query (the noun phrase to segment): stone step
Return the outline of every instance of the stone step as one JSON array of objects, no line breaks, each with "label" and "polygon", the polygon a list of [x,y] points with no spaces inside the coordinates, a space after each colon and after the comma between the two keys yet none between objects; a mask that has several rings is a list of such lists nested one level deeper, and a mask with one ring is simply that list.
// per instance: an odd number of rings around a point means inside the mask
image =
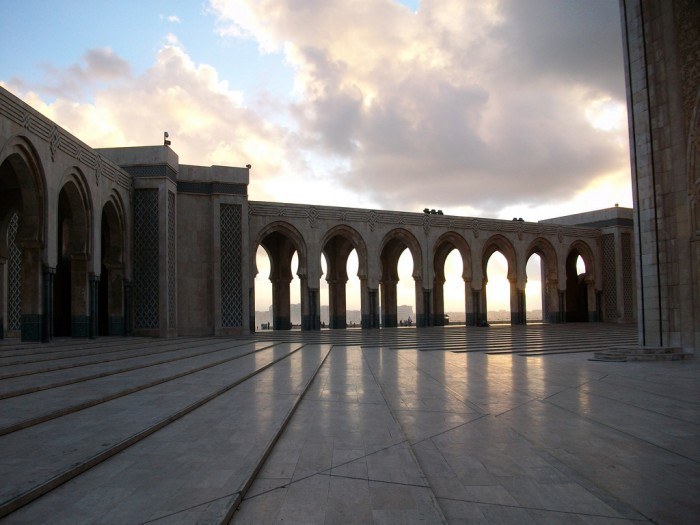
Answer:
[{"label": "stone step", "polygon": [[[13,462],[0,464],[0,478],[13,481],[0,486],[0,518],[10,513],[141,441],[220,396],[244,383],[249,379],[298,351],[303,345],[295,343],[275,347],[217,367],[212,368],[120,398],[0,437],[0,449],[16,458]],[[45,435],[52,435],[52,440],[45,440]]]},{"label": "stone step", "polygon": [[87,471],[5,518],[7,523],[26,523],[41,522],[49,515],[54,523],[140,523],[147,522],[170,523],[227,523],[288,423],[298,404],[330,351],[330,346],[303,346],[303,351],[295,351],[259,370],[245,381],[225,392],[101,464]]},{"label": "stone step", "polygon": [[97,376],[87,376],[75,378],[68,384],[63,383],[32,393],[0,399],[0,436],[4,435],[116,399],[223,364],[269,348],[275,343],[238,343],[230,342],[223,346],[211,345],[205,351],[184,356],[179,356],[154,364],[149,363],[137,368],[126,371],[119,369]]}]

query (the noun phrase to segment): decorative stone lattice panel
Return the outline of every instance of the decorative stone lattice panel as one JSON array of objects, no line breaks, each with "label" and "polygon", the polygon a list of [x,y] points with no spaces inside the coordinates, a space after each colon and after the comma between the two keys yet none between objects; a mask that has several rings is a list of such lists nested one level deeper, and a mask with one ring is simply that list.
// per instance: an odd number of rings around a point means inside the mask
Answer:
[{"label": "decorative stone lattice panel", "polygon": [[9,249],[8,268],[8,330],[21,330],[21,306],[22,284],[22,257],[21,250],[16,246],[15,241],[18,229],[18,214],[14,212],[8,226],[8,245]]},{"label": "decorative stone lattice panel", "polygon": [[602,236],[603,254],[603,271],[604,277],[603,284],[604,288],[605,316],[608,319],[615,319],[618,317],[617,304],[616,269],[615,246],[614,234],[605,234]]},{"label": "decorative stone lattice panel", "polygon": [[243,325],[242,272],[242,254],[241,250],[242,240],[242,228],[241,224],[242,210],[241,205],[222,204],[220,208],[220,233],[221,255],[221,295],[222,327],[238,327]]},{"label": "decorative stone lattice panel", "polygon": [[621,253],[623,273],[622,277],[623,287],[623,300],[624,316],[632,319],[634,312],[633,289],[634,283],[631,239],[631,235],[624,232],[621,236]]},{"label": "decorative stone lattice panel", "polygon": [[159,328],[159,282],[158,223],[158,189],[146,189],[134,191],[134,279],[135,301],[135,328]]},{"label": "decorative stone lattice panel", "polygon": [[176,325],[176,257],[175,224],[175,193],[168,191],[168,198],[168,276],[167,280],[168,284],[168,316],[169,328],[174,328]]}]

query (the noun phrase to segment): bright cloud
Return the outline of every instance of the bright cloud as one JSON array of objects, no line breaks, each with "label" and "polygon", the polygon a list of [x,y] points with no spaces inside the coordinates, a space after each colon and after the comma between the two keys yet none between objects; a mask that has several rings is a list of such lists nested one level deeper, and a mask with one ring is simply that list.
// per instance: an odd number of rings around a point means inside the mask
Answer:
[{"label": "bright cloud", "polygon": [[321,3],[301,0],[294,2],[211,0],[212,9],[219,14],[220,34],[254,39],[264,51],[283,51],[296,73],[297,101],[294,107],[300,131],[312,148],[348,159],[348,169],[339,175],[346,187],[360,185],[385,206],[411,210],[431,205],[447,209],[468,205],[490,216],[513,201],[546,204],[562,202],[592,182],[629,169],[624,120],[624,84],[616,6],[600,1],[582,8],[579,2],[521,2],[515,1],[465,2],[461,0],[424,0],[415,14],[393,1],[355,1],[331,0]]}]

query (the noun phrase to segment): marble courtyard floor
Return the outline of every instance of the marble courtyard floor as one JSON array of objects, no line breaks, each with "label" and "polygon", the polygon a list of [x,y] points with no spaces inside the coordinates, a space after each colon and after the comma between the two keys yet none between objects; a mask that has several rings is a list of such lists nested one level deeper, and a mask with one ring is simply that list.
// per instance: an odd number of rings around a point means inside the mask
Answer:
[{"label": "marble courtyard floor", "polygon": [[580,324],[299,332],[263,332],[239,338],[102,338],[87,341],[60,339],[48,344],[27,344],[5,340],[0,342],[0,520],[4,523],[98,524],[283,523],[570,523],[575,524],[700,523],[700,364],[697,360],[625,363],[592,361],[593,351],[637,343],[634,326]]}]

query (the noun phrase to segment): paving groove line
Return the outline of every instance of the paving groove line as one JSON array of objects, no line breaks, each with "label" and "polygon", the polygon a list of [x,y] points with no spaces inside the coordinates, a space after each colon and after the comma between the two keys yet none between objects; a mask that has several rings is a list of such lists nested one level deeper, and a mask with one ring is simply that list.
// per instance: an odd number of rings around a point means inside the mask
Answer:
[{"label": "paving groove line", "polygon": [[[208,369],[270,348],[280,343],[272,343],[272,344],[232,357],[221,360],[192,369],[168,376],[110,394],[102,397],[89,400],[32,418],[21,421],[4,427],[0,427],[0,436],[4,435],[88,408],[137,392]],[[245,346],[245,344],[240,344],[209,352],[205,352],[192,356],[174,359],[169,362],[201,356],[206,354],[229,350],[241,346]],[[146,368],[155,365],[147,365],[138,369]]]},{"label": "paving groove line", "polygon": [[[87,362],[81,362],[34,370],[28,370],[8,373],[0,375],[0,380],[39,374],[93,365],[133,359],[161,354],[171,352],[175,350],[185,350],[189,348],[193,348],[198,346],[198,342],[189,342],[178,344],[170,348],[162,349],[153,352],[149,352],[133,355],[116,357],[104,359],[100,359]],[[127,351],[135,352],[138,351],[138,348]]]},{"label": "paving groove line", "polygon": [[447,524],[447,520],[430,483],[421,464],[415,454],[411,443],[406,434],[402,425],[396,415],[386,394],[385,388],[378,378],[375,374],[369,361],[365,355],[365,349],[361,349],[362,358],[372,377],[377,385],[386,405],[387,409],[393,420],[401,435],[401,442],[404,442],[406,445],[405,449],[414,462],[416,466],[419,470],[422,476],[428,493],[428,497],[436,513],[441,519],[441,524]]},{"label": "paving groove line", "polygon": [[[228,525],[231,521],[236,510],[237,509],[270,455],[275,445],[281,436],[317,375],[333,349],[333,345],[329,345],[328,349],[313,373],[309,378],[294,402],[283,419],[279,428],[273,435],[266,446],[263,453],[251,473],[235,494],[234,498],[229,503],[225,511],[215,522],[221,525]],[[210,520],[199,518],[198,523],[210,523]]]},{"label": "paving groove line", "polygon": [[271,361],[236,380],[218,389],[142,430],[83,461],[77,462],[70,468],[37,485],[33,488],[0,504],[0,518],[4,517],[56,488],[142,440],[207,403],[229,391],[272,366],[296,353],[306,345],[302,344],[298,347],[278,358]]},{"label": "paving groove line", "polygon": [[[249,344],[249,342],[242,342],[242,343],[215,349],[169,359],[165,359],[146,364],[136,365],[115,370],[108,370],[106,371],[47,384],[28,387],[4,393],[0,393],[0,400],[11,398],[78,383],[118,374],[165,364],[181,360],[198,357],[209,354],[214,353]],[[144,354],[143,357],[147,357],[159,354],[164,352],[159,352],[156,354]],[[230,343],[221,342],[216,344],[216,346],[222,345]],[[181,348],[175,350],[185,350],[188,348]],[[134,356],[135,359],[142,356]],[[92,363],[95,364],[105,364],[103,363]],[[272,346],[279,343],[273,343]],[[197,347],[195,346],[189,348]]]}]

